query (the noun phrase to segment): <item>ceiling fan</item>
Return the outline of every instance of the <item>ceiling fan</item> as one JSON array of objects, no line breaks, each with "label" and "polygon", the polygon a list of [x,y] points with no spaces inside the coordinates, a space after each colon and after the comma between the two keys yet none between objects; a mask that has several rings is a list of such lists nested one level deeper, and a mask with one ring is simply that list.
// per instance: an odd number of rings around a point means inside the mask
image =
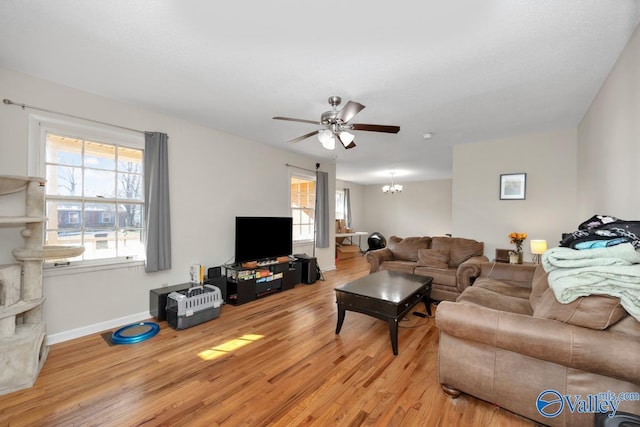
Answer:
[{"label": "ceiling fan", "polygon": [[357,102],[350,101],[340,110],[336,110],[342,100],[340,96],[331,96],[328,101],[332,109],[323,113],[319,121],[308,120],[277,116],[272,119],[292,121],[315,124],[322,126],[322,128],[293,139],[287,142],[296,143],[317,134],[320,141],[325,149],[334,150],[336,138],[343,145],[345,149],[350,149],[356,146],[354,140],[355,136],[347,131],[349,130],[381,132],[388,133],[399,133],[400,126],[349,123],[349,121],[359,113],[365,106]]}]

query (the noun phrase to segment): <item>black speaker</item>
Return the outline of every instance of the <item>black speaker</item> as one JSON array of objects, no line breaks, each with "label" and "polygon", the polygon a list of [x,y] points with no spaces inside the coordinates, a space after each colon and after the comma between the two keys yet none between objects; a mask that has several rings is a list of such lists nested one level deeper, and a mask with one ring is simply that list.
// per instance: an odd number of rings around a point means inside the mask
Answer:
[{"label": "black speaker", "polygon": [[207,273],[207,277],[208,279],[212,279],[217,277],[221,277],[222,275],[222,270],[220,266],[216,267],[212,267],[208,269]]},{"label": "black speaker", "polygon": [[301,262],[301,282],[307,284],[312,284],[316,282],[318,278],[317,267],[317,258],[309,256],[305,254],[297,254],[293,255]]}]

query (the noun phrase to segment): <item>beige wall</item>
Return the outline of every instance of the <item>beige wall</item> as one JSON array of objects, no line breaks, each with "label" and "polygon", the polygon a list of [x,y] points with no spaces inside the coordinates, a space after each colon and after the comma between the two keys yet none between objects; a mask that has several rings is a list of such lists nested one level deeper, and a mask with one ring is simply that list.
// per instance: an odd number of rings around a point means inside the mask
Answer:
[{"label": "beige wall", "polygon": [[585,219],[595,214],[606,214],[629,220],[640,220],[640,200],[638,196],[640,149],[640,26],[633,35],[582,121],[578,127],[578,183],[578,203],[580,217]]},{"label": "beige wall", "polygon": [[[546,239],[549,247],[557,246],[563,232],[573,231],[577,225],[576,206],[576,168],[577,138],[575,129],[571,129],[455,146],[453,152],[453,234],[485,242],[485,255],[493,259],[496,248],[510,248],[508,233],[513,232],[525,232],[529,236],[524,246],[526,260],[531,260],[529,245],[530,239]],[[525,200],[499,200],[499,181],[501,173],[527,173]]]},{"label": "beige wall", "polygon": [[[406,236],[451,234],[455,236],[471,238],[485,242],[485,254],[492,260],[496,248],[510,248],[508,234],[513,231],[526,232],[529,236],[525,245],[526,260],[530,260],[529,240],[534,239],[546,239],[550,247],[556,246],[563,232],[573,231],[578,223],[576,202],[577,174],[577,137],[575,128],[553,132],[535,134],[455,146],[453,153],[453,180],[446,180],[405,183],[403,193],[395,195],[383,195],[379,185],[364,186],[364,224],[367,232],[379,231],[387,238],[392,235]],[[527,172],[526,200],[520,201],[499,201],[499,174]]]},{"label": "beige wall", "polygon": [[[69,275],[45,277],[43,286],[46,299],[43,311],[49,335],[73,331],[90,332],[93,326],[109,328],[111,321],[144,314],[149,308],[149,290],[163,285],[187,282],[189,264],[202,264],[208,267],[220,265],[234,256],[235,215],[289,216],[289,171],[285,162],[313,170],[317,160],[193,124],[184,120],[128,105],[6,70],[0,69],[0,91],[3,97],[18,102],[138,129],[166,132],[169,136],[169,171],[170,175],[173,267],[170,271],[147,274],[142,267],[137,267]],[[28,173],[29,116],[34,112],[3,104],[0,108],[0,174],[24,175]],[[22,246],[17,229],[0,229],[0,263],[14,262],[11,256],[12,247]],[[335,268],[333,244],[330,248],[316,250],[319,264],[323,269]],[[321,169],[329,173],[330,195],[335,190],[335,165],[323,161]],[[330,211],[333,212],[335,198],[330,197]]]},{"label": "beige wall", "polygon": [[433,236],[444,235],[452,232],[451,219],[452,215],[451,206],[451,180],[432,180],[434,181],[411,182],[403,183],[403,192],[396,194],[383,194],[381,190],[382,185],[366,185],[364,191],[364,231],[373,232],[379,232],[388,239],[393,235],[402,237],[417,236]]}]

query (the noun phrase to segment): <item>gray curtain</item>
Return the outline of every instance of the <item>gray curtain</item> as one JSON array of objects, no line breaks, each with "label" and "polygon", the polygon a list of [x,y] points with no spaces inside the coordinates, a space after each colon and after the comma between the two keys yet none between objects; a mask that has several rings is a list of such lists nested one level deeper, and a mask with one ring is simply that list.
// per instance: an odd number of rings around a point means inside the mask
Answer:
[{"label": "gray curtain", "polygon": [[345,225],[347,228],[351,228],[352,221],[351,212],[350,194],[350,190],[349,188],[345,188],[343,189],[344,195],[344,209],[345,221]]},{"label": "gray curtain", "polygon": [[315,217],[316,247],[321,248],[329,248],[329,209],[328,186],[328,173],[326,172],[316,171],[316,196]]},{"label": "gray curtain", "polygon": [[168,156],[168,137],[165,133],[153,132],[145,132],[144,168],[145,188],[145,218],[146,272],[152,272],[171,269],[171,242],[170,219],[169,191]]}]

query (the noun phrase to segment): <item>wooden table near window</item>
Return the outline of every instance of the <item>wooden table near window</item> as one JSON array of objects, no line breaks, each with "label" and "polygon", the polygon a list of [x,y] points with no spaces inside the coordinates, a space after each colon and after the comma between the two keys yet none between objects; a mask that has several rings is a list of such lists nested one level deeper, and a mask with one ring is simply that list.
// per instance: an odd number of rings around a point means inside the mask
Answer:
[{"label": "wooden table near window", "polygon": [[[353,241],[353,237],[358,237],[358,241],[359,243],[357,245],[359,249],[360,253],[364,253],[364,251],[362,251],[361,240],[362,236],[368,236],[369,232],[359,231],[358,232],[338,233],[335,234],[336,239],[341,238],[346,238],[349,240],[350,244],[354,244]],[[345,243],[340,243],[343,244]]]}]

